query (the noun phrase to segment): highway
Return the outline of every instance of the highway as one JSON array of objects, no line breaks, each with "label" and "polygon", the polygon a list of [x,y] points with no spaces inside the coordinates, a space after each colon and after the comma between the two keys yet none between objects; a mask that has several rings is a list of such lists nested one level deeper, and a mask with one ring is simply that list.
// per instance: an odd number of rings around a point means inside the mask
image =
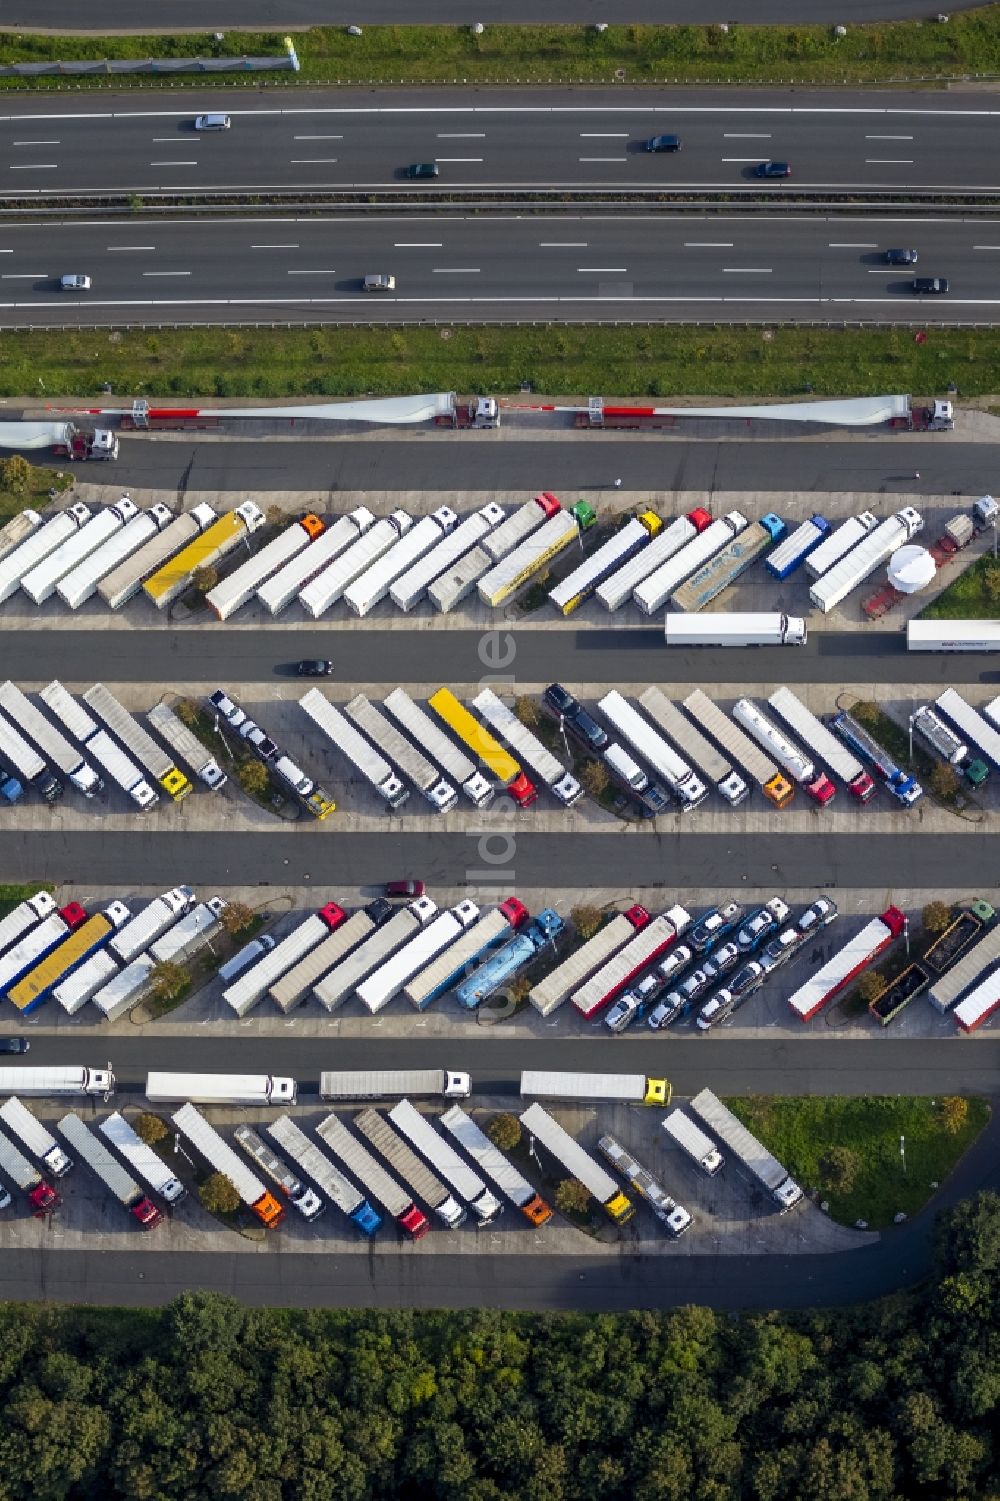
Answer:
[{"label": "highway", "polygon": [[[615,215],[413,213],[371,218],[349,213],[314,218],[163,220],[132,218],[85,224],[70,222],[5,224],[0,231],[0,313],[7,324],[222,321],[231,316],[298,320],[304,313],[327,321],[461,316],[542,316],[570,321],[619,311],[647,317],[848,317],[879,321],[994,320],[1000,307],[1000,220],[875,217],[693,216],[623,211]],[[914,297],[913,274],[949,277],[948,296]],[[396,293],[374,297],[361,290],[365,274],[387,271],[396,277]],[[917,268],[886,266],[885,251],[899,244],[919,251]],[[66,295],[58,281],[68,271],[91,276],[91,292]]]}]

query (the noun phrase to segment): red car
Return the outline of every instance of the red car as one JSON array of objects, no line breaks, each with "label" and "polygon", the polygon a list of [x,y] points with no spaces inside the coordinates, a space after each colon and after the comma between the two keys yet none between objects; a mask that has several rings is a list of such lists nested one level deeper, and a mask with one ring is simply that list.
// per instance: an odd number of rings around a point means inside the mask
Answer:
[{"label": "red car", "polygon": [[385,884],[384,891],[386,897],[413,899],[423,897],[425,892],[425,884],[422,880],[392,880]]}]

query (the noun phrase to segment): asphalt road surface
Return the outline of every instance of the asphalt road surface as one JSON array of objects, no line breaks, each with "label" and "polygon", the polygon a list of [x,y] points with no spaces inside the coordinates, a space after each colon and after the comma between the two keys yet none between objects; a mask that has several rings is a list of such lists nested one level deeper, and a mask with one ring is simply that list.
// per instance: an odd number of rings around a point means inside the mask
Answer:
[{"label": "asphalt road surface", "polygon": [[[448,213],[368,218],[349,213],[316,219],[195,220],[5,225],[1,231],[0,312],[6,323],[144,321],[223,321],[231,308],[281,320],[317,315],[328,321],[434,316],[516,315],[575,320],[611,308],[670,318],[724,310],[724,316],[861,316],[874,321],[993,319],[999,310],[1000,219],[899,222],[898,217],[791,219],[781,214],[719,218],[626,213],[599,217]],[[396,276],[396,292],[375,298],[362,292],[363,277],[378,270]],[[914,296],[913,275],[947,276],[951,288],[947,296]],[[90,293],[67,295],[59,291],[59,277],[81,271],[93,279]],[[884,252],[902,243],[920,255],[916,267],[887,266]]]}]

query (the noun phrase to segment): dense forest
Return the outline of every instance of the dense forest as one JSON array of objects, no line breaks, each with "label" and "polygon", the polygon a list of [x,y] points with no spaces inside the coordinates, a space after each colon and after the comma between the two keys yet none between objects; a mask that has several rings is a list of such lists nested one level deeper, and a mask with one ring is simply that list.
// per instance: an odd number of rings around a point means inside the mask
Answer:
[{"label": "dense forest", "polygon": [[0,1501],[91,1501],[382,1501],[625,1501],[869,1501],[950,1497],[984,1501],[1000,1486],[1000,1196],[989,1194],[965,1203],[938,1223],[935,1276],[919,1291],[848,1311],[733,1318],[697,1308],[619,1316],[530,1316],[490,1312],[440,1313],[247,1310],[231,1300],[194,1293],[150,1314],[5,1305],[0,1311],[0,1379],[4,1404]]}]

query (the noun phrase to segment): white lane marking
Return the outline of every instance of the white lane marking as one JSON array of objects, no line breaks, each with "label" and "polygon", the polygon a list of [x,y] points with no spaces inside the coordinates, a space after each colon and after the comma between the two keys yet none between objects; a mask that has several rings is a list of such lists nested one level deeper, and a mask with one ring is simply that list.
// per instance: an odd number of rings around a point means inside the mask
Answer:
[{"label": "white lane marking", "polygon": [[866,159],[866,164],[889,164],[893,165],[914,164],[914,159]]},{"label": "white lane marking", "polygon": [[[158,143],[177,144],[177,135],[169,137],[151,138],[153,143]],[[189,144],[200,145],[200,140],[196,138],[184,144]]]},{"label": "white lane marking", "polygon": [[57,170],[58,164],[10,164],[10,170]]},{"label": "white lane marking", "polygon": [[180,277],[185,277],[193,274],[189,271],[148,271],[141,274],[146,278]]},{"label": "white lane marking", "polygon": [[61,144],[60,140],[50,139],[39,139],[37,140],[16,140],[12,143],[14,147],[29,146],[49,146]]},{"label": "white lane marking", "polygon": [[627,273],[628,267],[617,267],[613,268],[605,267],[578,268],[577,272],[583,274],[594,274],[615,273],[622,274]]},{"label": "white lane marking", "polygon": [[480,268],[432,268],[432,274],[480,274]]},{"label": "white lane marking", "polygon": [[734,248],[734,242],[684,242],[685,248]]},{"label": "white lane marking", "polygon": [[443,164],[482,163],[484,158],[446,158],[434,157],[435,163]]},{"label": "white lane marking", "polygon": [[0,276],[0,280],[37,279],[47,278],[48,273],[20,273],[18,274],[5,274]]},{"label": "white lane marking", "polygon": [[335,164],[339,159],[333,158],[331,159],[290,159],[290,164],[296,165],[299,164]]},{"label": "white lane marking", "polygon": [[580,139],[628,139],[628,133],[580,132]]},{"label": "white lane marking", "polygon": [[618,163],[627,161],[627,157],[582,157],[578,159],[581,163]]},{"label": "white lane marking", "polygon": [[194,160],[176,160],[172,161],[150,162],[151,167],[187,167],[199,164]]},{"label": "white lane marking", "polygon": [[473,132],[447,133],[437,132],[437,139],[486,139],[486,132]]},{"label": "white lane marking", "polygon": [[829,242],[828,248],[877,248],[877,242]]},{"label": "white lane marking", "polygon": [[394,242],[394,248],[443,248],[443,242]]},{"label": "white lane marking", "polygon": [[754,162],[758,162],[762,159],[758,156],[751,158],[723,158],[721,159],[723,163],[733,163],[737,164]]},{"label": "white lane marking", "polygon": [[123,252],[142,251],[147,252],[156,250],[155,245],[112,245],[106,247],[106,252]]},{"label": "white lane marking", "polygon": [[723,139],[772,139],[771,133],[743,133],[723,132]]},{"label": "white lane marking", "polygon": [[868,274],[883,275],[889,276],[901,274],[901,268],[895,267],[893,268],[868,268]]},{"label": "white lane marking", "polygon": [[326,269],[306,270],[288,270],[285,274],[300,276],[315,276],[332,275],[336,274],[334,268],[324,268]]},{"label": "white lane marking", "polygon": [[1000,245],[974,245],[973,250],[1000,250]]},{"label": "white lane marking", "polygon": [[753,268],[723,268],[724,274],[772,274],[774,268],[762,268],[757,267]]},{"label": "white lane marking", "polygon": [[309,135],[296,135],[292,137],[296,141],[333,140],[344,140],[343,134],[311,134]]},{"label": "white lane marking", "polygon": [[301,247],[297,244],[291,243],[260,243],[251,245],[251,249],[297,249]]},{"label": "white lane marking", "polygon": [[876,134],[865,134],[865,140],[914,140],[913,135],[898,135]]},{"label": "white lane marking", "polygon": [[540,248],[588,248],[588,242],[539,242]]},{"label": "white lane marking", "polygon": [[0,254],[12,254],[14,253],[13,249],[0,249]]}]

